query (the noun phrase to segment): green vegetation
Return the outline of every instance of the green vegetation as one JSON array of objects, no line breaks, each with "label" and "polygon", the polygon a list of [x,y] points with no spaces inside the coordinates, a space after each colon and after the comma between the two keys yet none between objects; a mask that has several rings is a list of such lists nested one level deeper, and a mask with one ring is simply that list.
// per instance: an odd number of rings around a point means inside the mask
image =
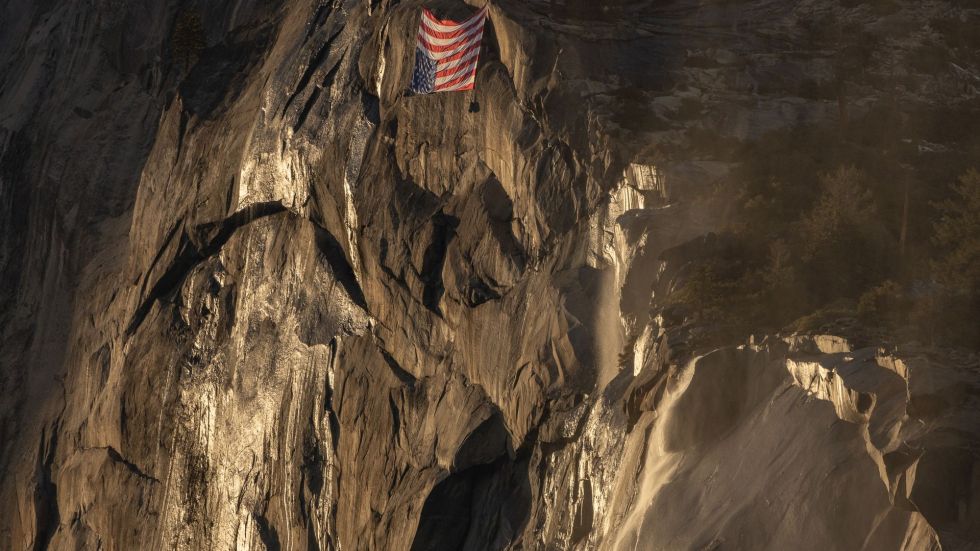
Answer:
[{"label": "green vegetation", "polygon": [[971,168],[953,187],[953,197],[937,204],[940,216],[935,226],[934,242],[941,254],[933,263],[934,272],[939,282],[952,289],[967,293],[976,293],[980,284],[980,172]]},{"label": "green vegetation", "polygon": [[[847,129],[799,129],[777,132],[762,140],[742,146],[733,157],[742,162],[725,187],[714,190],[720,203],[737,187],[737,201],[725,232],[685,272],[682,285],[671,296],[671,305],[683,305],[690,319],[721,325],[728,334],[743,335],[751,331],[815,331],[833,325],[936,344],[980,348],[980,176],[973,168],[980,145],[973,113],[899,113],[886,106],[849,125]],[[900,139],[911,134],[953,146],[922,150],[919,140]]]},{"label": "green vegetation", "polygon": [[175,62],[187,70],[196,63],[206,44],[204,28],[201,16],[195,9],[183,9],[177,15],[171,37],[171,53]]}]

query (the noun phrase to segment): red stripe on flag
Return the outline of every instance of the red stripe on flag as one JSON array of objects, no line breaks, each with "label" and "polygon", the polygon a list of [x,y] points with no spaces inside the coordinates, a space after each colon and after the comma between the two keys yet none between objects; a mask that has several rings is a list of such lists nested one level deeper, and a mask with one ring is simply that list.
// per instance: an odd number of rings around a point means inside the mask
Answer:
[{"label": "red stripe on flag", "polygon": [[436,87],[436,92],[445,91],[461,91],[470,90],[474,89],[475,85],[475,78],[471,77],[468,79],[463,79],[461,82],[466,84],[457,84],[450,87],[442,86]]},{"label": "red stripe on flag", "polygon": [[445,89],[450,88],[466,80],[472,76],[476,72],[476,68],[474,65],[473,70],[467,72],[456,78],[436,86],[437,91]]},{"label": "red stripe on flag", "polygon": [[477,32],[464,38],[445,45],[436,45],[429,42],[423,33],[419,33],[417,38],[419,44],[432,53],[440,53],[453,50],[461,46],[466,43],[473,42],[479,43],[482,39],[482,28]]},{"label": "red stripe on flag", "polygon": [[436,78],[443,78],[462,71],[466,71],[471,73],[475,70],[475,66],[478,60],[479,59],[473,59],[462,65],[452,67],[448,69],[442,70],[437,71]]},{"label": "red stripe on flag", "polygon": [[427,16],[430,20],[437,24],[448,26],[458,25],[457,21],[449,20],[441,20],[436,17],[428,8],[423,7],[423,15]]},{"label": "red stripe on flag", "polygon": [[438,24],[457,27],[457,28],[451,31],[441,31],[426,25],[424,20],[420,26],[420,30],[433,37],[443,39],[454,38],[464,34],[469,30],[482,23],[485,19],[485,12],[484,12],[463,23],[447,22],[440,22],[431,17],[429,18]]},{"label": "red stripe on flag", "polygon": [[456,53],[443,58],[437,60],[437,64],[445,64],[454,61],[458,60],[464,57],[475,50],[479,50],[481,46],[479,42],[471,46]]},{"label": "red stripe on flag", "polygon": [[[474,89],[488,8],[486,6],[462,23],[449,20],[439,20],[429,9],[423,8],[417,36],[417,48],[435,62],[436,75],[429,77],[434,79],[432,91],[459,91]],[[439,80],[445,81],[440,84]]]},{"label": "red stripe on flag", "polygon": [[437,71],[446,71],[462,65],[467,65],[470,63],[479,59],[479,45],[458,54],[456,54],[447,58],[437,61],[436,66]]}]

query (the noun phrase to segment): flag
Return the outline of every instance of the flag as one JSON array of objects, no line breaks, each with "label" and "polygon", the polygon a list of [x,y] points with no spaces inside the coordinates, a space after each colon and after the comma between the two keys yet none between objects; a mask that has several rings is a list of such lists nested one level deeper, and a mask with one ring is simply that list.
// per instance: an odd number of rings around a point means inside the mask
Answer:
[{"label": "flag", "polygon": [[485,22],[487,17],[488,6],[484,6],[480,11],[461,23],[449,20],[439,20],[428,9],[423,8],[417,39],[415,66],[410,87],[414,93],[425,94],[436,92],[469,90],[473,89]]}]

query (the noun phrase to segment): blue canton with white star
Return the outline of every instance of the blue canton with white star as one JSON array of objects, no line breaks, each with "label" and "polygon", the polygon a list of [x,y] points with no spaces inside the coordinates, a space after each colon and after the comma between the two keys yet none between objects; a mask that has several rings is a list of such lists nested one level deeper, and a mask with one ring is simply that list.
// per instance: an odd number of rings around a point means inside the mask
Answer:
[{"label": "blue canton with white star", "polygon": [[436,69],[436,62],[430,58],[422,49],[416,48],[416,60],[410,89],[417,94],[425,94],[432,93],[435,87]]}]

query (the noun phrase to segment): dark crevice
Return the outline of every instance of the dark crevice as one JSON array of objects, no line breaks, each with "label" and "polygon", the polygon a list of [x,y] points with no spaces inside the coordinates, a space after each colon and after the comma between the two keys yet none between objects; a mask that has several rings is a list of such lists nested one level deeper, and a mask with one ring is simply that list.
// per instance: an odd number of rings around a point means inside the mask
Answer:
[{"label": "dark crevice", "polygon": [[859,394],[856,406],[859,413],[864,414],[869,412],[874,403],[874,397],[870,394],[861,392]]},{"label": "dark crevice", "polygon": [[973,453],[967,446],[958,447],[931,447],[923,453],[916,468],[914,483],[911,494],[911,500],[932,527],[939,529],[941,541],[945,549],[946,543],[942,541],[944,532],[964,534],[969,533],[972,527],[969,517],[966,513],[976,507],[975,498],[971,493],[970,485],[962,482],[976,480],[975,471],[979,465]]},{"label": "dark crevice", "polygon": [[316,71],[325,61],[330,52],[331,46],[343,29],[341,28],[328,38],[322,46],[311,56],[306,69],[297,84],[284,106],[282,112],[283,116],[286,113],[301,91],[303,91],[308,85]]},{"label": "dark crevice", "polygon": [[[338,449],[340,430],[339,419],[333,405],[333,389],[330,385],[330,381],[328,377],[325,381],[324,402],[324,408],[327,413],[330,427],[331,445],[331,449],[334,453]],[[329,342],[330,358],[331,365],[335,365],[338,352],[338,345],[336,337]]]},{"label": "dark crevice", "polygon": [[907,444],[903,444],[900,448],[886,454],[882,457],[889,481],[892,494],[896,507],[909,511],[918,510],[903,491],[896,491],[904,486],[909,487],[914,487],[914,480],[910,476],[915,474],[914,469],[923,454],[923,450],[913,448]]},{"label": "dark crevice", "polygon": [[125,468],[138,477],[155,483],[159,483],[158,479],[148,474],[136,465],[122,456],[118,451],[111,446],[106,446],[98,449],[102,449],[106,451],[107,455],[111,460],[124,466]]},{"label": "dark crevice", "polygon": [[302,518],[306,520],[307,544],[307,549],[314,550],[320,549],[311,518],[315,515],[315,509],[325,483],[324,474],[326,467],[326,463],[317,434],[315,412],[311,410],[303,441],[303,457],[301,467],[301,486],[305,487],[305,491],[298,493],[297,498]]},{"label": "dark crevice", "polygon": [[[337,75],[337,71],[341,69],[339,60],[323,77],[323,81],[312,92],[304,105],[302,110],[293,125],[293,132],[298,132],[301,127],[306,124],[306,120],[323,91],[329,89],[333,84],[334,79]],[[329,105],[328,110],[324,117],[329,116]]]},{"label": "dark crevice", "polygon": [[495,175],[491,175],[483,185],[481,191],[481,200],[490,220],[490,230],[500,245],[501,249],[515,264],[518,271],[523,273],[527,263],[527,254],[517,237],[513,234],[512,225],[514,218],[513,202]]},{"label": "dark crevice", "polygon": [[293,131],[296,132],[303,126],[310,112],[321,94],[321,88],[316,87],[311,93],[293,126]]},{"label": "dark crevice", "polygon": [[281,546],[277,530],[268,520],[263,513],[255,513],[253,514],[258,530],[260,538],[262,542],[268,551],[281,551]]},{"label": "dark crevice", "polygon": [[481,423],[466,439],[455,454],[452,466],[453,471],[461,471],[477,465],[488,464],[505,455],[509,455],[508,440],[509,434],[500,413],[496,412]]},{"label": "dark crevice", "polygon": [[392,417],[392,424],[393,428],[392,433],[392,437],[396,439],[400,429],[401,424],[400,421],[400,416],[398,408],[393,398],[389,394],[389,405]]},{"label": "dark crevice", "polygon": [[293,131],[296,132],[304,125],[309,115],[324,89],[329,89],[332,85],[340,66],[339,60],[327,73],[320,85],[316,86],[305,103],[303,108],[293,126]]},{"label": "dark crevice", "polygon": [[373,126],[377,127],[381,123],[380,114],[380,102],[379,98],[369,93],[365,90],[362,90],[361,95],[363,113],[365,117]]},{"label": "dark crevice", "polygon": [[412,374],[400,366],[398,363],[389,352],[380,346],[378,348],[387,365],[395,376],[403,383],[409,385],[413,385],[417,382],[417,378]]},{"label": "dark crevice", "polygon": [[423,259],[421,278],[424,284],[423,297],[423,303],[429,310],[441,315],[439,305],[445,290],[442,277],[443,266],[449,245],[455,235],[455,230],[459,223],[459,219],[453,216],[444,214],[441,211],[432,218],[432,237],[429,245],[424,254]]},{"label": "dark crevice", "polygon": [[201,52],[198,60],[178,87],[184,111],[203,119],[213,119],[222,113],[226,107],[232,103],[244,89],[251,69],[260,61],[275,31],[274,24],[263,24],[258,26],[244,26],[237,29],[223,41],[207,48]]},{"label": "dark crevice", "polygon": [[476,276],[472,276],[467,286],[465,299],[468,306],[475,307],[493,300],[500,300],[501,294],[494,289],[488,282]]},{"label": "dark crevice", "polygon": [[324,76],[320,84],[320,87],[325,89],[331,87],[335,79],[340,67],[341,62],[339,60],[334,65]]},{"label": "dark crevice", "polygon": [[240,189],[237,180],[238,180],[237,176],[231,176],[225,199],[226,213],[232,213],[234,209]]},{"label": "dark crevice", "polygon": [[592,530],[594,518],[592,488],[590,480],[587,478],[582,481],[582,493],[576,503],[571,538],[571,543],[574,545],[586,538]]},{"label": "dark crevice", "polygon": [[313,411],[311,413],[304,440],[303,455],[303,462],[301,467],[307,487],[312,494],[317,496],[321,493],[324,483],[324,472],[325,458],[320,448],[320,444],[316,436],[316,424]]},{"label": "dark crevice", "polygon": [[[183,217],[180,217],[168,233],[164,240],[163,244],[155,255],[148,268],[146,273],[151,274],[166,252],[178,232],[182,227],[183,221]],[[144,280],[143,285],[140,291],[141,297],[145,292],[148,281]]]},{"label": "dark crevice", "polygon": [[508,542],[521,532],[530,514],[531,494],[528,457],[513,457],[509,450],[507,429],[499,413],[495,413],[472,432],[454,457],[452,473],[434,487],[424,503],[411,549],[417,551],[460,549],[482,549],[499,548],[501,542]]},{"label": "dark crevice", "polygon": [[182,152],[183,144],[188,124],[189,118],[188,114],[185,110],[181,109],[179,116],[176,150],[175,159],[179,159]]},{"label": "dark crevice", "polygon": [[58,442],[57,431],[57,425],[50,427],[51,436],[45,443],[45,436],[43,432],[38,450],[37,467],[37,483],[34,496],[35,522],[36,530],[33,547],[34,551],[42,551],[48,549],[60,522],[60,513],[57,500],[57,487],[52,478],[52,466]]},{"label": "dark crevice", "polygon": [[312,19],[307,33],[306,38],[309,39],[318,28],[323,25],[323,24],[333,11],[333,5],[332,1],[324,1],[321,5],[317,7],[316,11]]},{"label": "dark crevice", "polygon": [[37,205],[33,204],[34,186],[24,185],[29,179],[29,169],[33,144],[25,129],[21,129],[11,135],[7,148],[0,157],[0,334],[4,334],[6,326],[14,311],[13,305],[18,299],[18,290],[25,260],[22,253],[33,212]]},{"label": "dark crevice", "polygon": [[286,208],[279,202],[265,202],[251,205],[222,221],[198,226],[189,235],[186,231],[181,237],[179,249],[170,266],[159,278],[136,311],[127,330],[127,335],[132,336],[142,323],[156,301],[169,296],[174,292],[196,265],[218,252],[238,229],[260,218],[284,212]]},{"label": "dark crevice", "polygon": [[435,486],[427,498],[422,511],[411,550],[416,551],[463,549],[465,544],[471,520],[473,496],[476,479],[485,474],[487,467],[481,467],[450,476]]},{"label": "dark crevice", "polygon": [[404,289],[408,290],[408,285],[405,279],[404,275],[395,273],[388,264],[389,244],[388,240],[383,237],[379,241],[379,259],[377,265],[385,275]]},{"label": "dark crevice", "polygon": [[307,526],[307,549],[310,551],[320,551],[321,547],[318,540],[316,535],[316,531],[311,521],[313,519],[308,519]]},{"label": "dark crevice", "polygon": [[516,535],[521,533],[529,518],[531,499],[531,491],[527,460],[512,461],[505,455],[492,463],[473,467],[450,475],[434,487],[425,501],[411,548],[412,551],[437,551],[461,549],[487,549],[500,548],[501,541],[511,543]]},{"label": "dark crevice", "polygon": [[136,310],[130,324],[127,329],[127,335],[132,336],[148,314],[156,300],[169,295],[186,276],[189,271],[204,257],[190,244],[186,234],[182,234],[178,252],[169,268],[165,271],[151,288],[147,296]]},{"label": "dark crevice", "polygon": [[343,248],[337,239],[329,232],[318,225],[314,224],[315,238],[318,249],[332,269],[334,278],[342,285],[353,302],[363,310],[368,311],[367,303],[354,271],[347,258]]}]

